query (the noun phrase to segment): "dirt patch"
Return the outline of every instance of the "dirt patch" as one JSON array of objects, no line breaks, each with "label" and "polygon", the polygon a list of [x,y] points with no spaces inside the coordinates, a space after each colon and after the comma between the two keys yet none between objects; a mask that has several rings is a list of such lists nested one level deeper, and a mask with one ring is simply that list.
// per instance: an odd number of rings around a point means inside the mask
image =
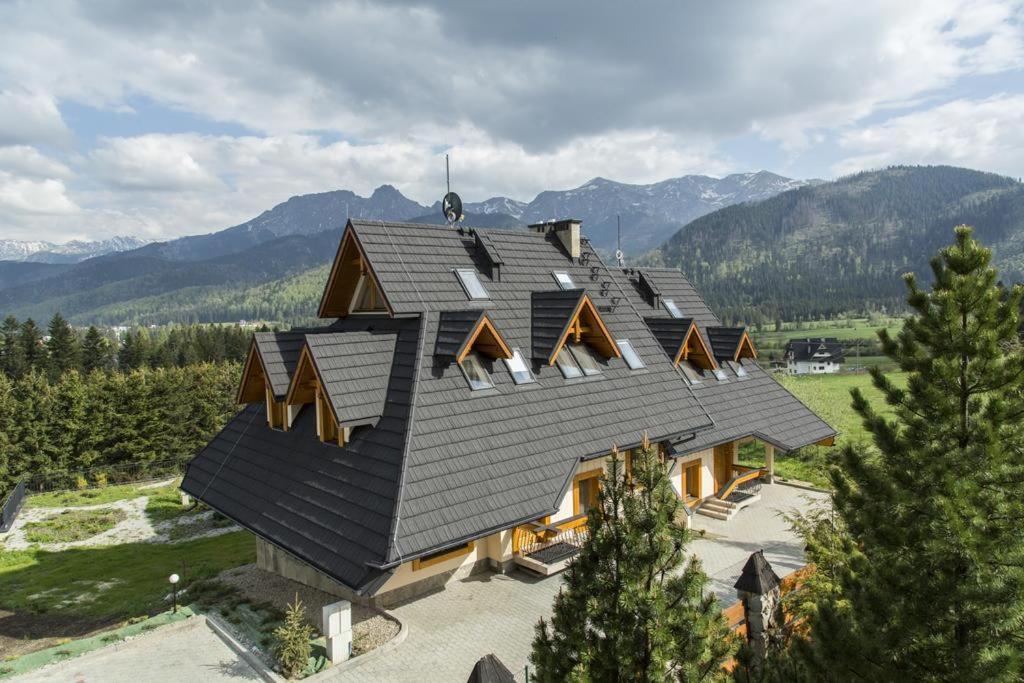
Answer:
[{"label": "dirt patch", "polygon": [[[249,564],[222,572],[217,579],[242,591],[246,598],[255,602],[268,602],[283,612],[297,595],[305,607],[308,622],[319,631],[321,611],[324,605],[337,602],[340,598],[269,572],[258,569],[255,564]],[[358,655],[376,648],[396,636],[400,629],[399,624],[393,619],[381,612],[365,606],[353,604],[352,609],[353,641],[353,654]]]},{"label": "dirt patch", "polygon": [[89,636],[116,626],[121,621],[108,618],[88,618],[69,614],[49,613],[44,614],[26,613],[16,613],[0,609],[0,660],[19,656],[61,644],[70,640]]}]

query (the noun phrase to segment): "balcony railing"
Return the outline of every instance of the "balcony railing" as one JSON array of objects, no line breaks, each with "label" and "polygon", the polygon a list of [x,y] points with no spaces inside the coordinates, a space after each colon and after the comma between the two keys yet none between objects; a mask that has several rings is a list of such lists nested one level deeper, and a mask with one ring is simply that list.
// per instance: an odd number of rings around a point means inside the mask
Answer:
[{"label": "balcony railing", "polygon": [[516,527],[513,533],[513,553],[517,555],[528,556],[536,555],[546,550],[557,549],[563,547],[566,552],[580,549],[588,537],[587,518],[586,512],[558,522],[547,524],[539,522],[532,522]]}]

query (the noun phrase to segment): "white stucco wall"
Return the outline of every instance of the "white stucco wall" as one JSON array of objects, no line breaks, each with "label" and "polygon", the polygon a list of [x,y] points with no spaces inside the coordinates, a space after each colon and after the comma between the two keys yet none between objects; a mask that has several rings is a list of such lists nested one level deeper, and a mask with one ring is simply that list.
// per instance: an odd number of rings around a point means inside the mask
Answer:
[{"label": "white stucco wall", "polygon": [[715,493],[714,488],[713,471],[714,453],[713,449],[709,449],[683,456],[677,459],[676,471],[677,475],[675,478],[674,485],[680,493],[679,488],[681,481],[681,476],[683,471],[691,466],[694,462],[699,461],[701,468],[701,498],[710,496]]},{"label": "white stucco wall", "polygon": [[789,361],[787,364],[787,370],[788,374],[831,374],[839,372],[841,368],[841,364],[829,362],[818,362],[814,361],[810,362],[802,361],[797,362]]}]

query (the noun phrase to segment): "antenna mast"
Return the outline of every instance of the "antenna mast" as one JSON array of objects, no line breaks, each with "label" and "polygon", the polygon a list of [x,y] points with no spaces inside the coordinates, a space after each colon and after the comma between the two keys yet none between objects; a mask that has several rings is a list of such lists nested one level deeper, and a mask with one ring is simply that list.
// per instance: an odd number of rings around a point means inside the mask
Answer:
[{"label": "antenna mast", "polygon": [[617,264],[620,268],[624,266],[624,256],[621,247],[621,223],[619,213],[616,217],[617,221],[617,247],[615,255]]},{"label": "antenna mast", "polygon": [[446,166],[446,193],[442,201],[442,212],[448,225],[452,226],[463,218],[463,209],[462,202],[458,195],[450,191],[450,175],[449,156],[446,152],[445,158]]}]

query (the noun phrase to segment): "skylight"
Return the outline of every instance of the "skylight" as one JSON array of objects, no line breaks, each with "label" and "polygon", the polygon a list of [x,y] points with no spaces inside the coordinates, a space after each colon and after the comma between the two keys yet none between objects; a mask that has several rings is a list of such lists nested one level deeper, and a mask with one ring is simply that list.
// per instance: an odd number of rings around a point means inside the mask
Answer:
[{"label": "skylight", "polygon": [[578,365],[586,376],[601,374],[601,368],[587,345],[582,343],[578,343],[570,345],[570,350]]},{"label": "skylight", "polygon": [[455,272],[470,299],[488,299],[489,295],[487,291],[481,283],[475,270],[468,268],[458,268]]},{"label": "skylight", "polygon": [[674,318],[682,318],[683,316],[681,312],[672,299],[666,299],[668,298],[662,300],[663,305],[669,314]]},{"label": "skylight", "polygon": [[553,274],[561,289],[564,290],[569,290],[577,288],[570,275],[566,272],[555,271]]},{"label": "skylight", "polygon": [[519,348],[514,348],[512,358],[505,359],[505,363],[508,368],[513,380],[517,385],[522,384],[531,383],[536,381],[529,369],[521,353]]},{"label": "skylight", "polygon": [[563,346],[556,358],[556,363],[563,375],[567,379],[577,378],[583,376],[583,371],[569,350],[567,346]]},{"label": "skylight", "polygon": [[459,364],[472,390],[476,390],[489,389],[494,387],[493,383],[488,373],[478,352],[472,350]]},{"label": "skylight", "polygon": [[644,364],[628,339],[623,339],[616,342],[622,354],[622,356],[629,368],[634,370],[644,368]]},{"label": "skylight", "polygon": [[680,362],[679,366],[682,370],[685,376],[691,384],[699,384],[702,380],[702,374],[699,368],[690,360],[684,360]]},{"label": "skylight", "polygon": [[717,380],[723,381],[727,380],[727,376],[724,370],[720,367],[713,369],[714,374]]},{"label": "skylight", "polygon": [[740,363],[733,361],[728,361],[729,366],[731,367],[737,376],[741,378],[749,375],[746,370]]}]

